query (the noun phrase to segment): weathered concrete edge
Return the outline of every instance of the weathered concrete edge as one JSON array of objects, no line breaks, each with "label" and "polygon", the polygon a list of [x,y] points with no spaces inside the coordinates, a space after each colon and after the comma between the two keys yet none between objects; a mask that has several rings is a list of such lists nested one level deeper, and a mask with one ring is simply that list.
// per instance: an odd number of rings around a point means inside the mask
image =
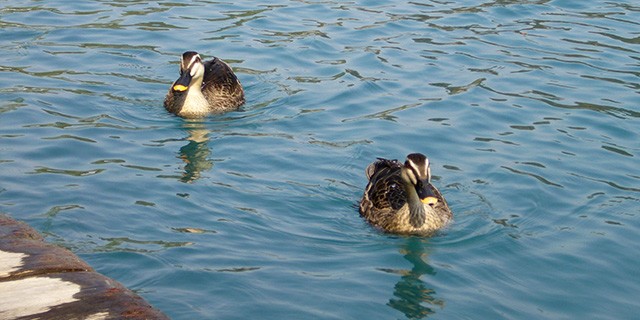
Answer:
[{"label": "weathered concrete edge", "polygon": [[55,245],[46,243],[41,235],[33,228],[0,212],[0,319],[93,319],[170,319],[165,315],[154,308],[142,298],[116,281],[94,271],[91,267],[70,251]]}]

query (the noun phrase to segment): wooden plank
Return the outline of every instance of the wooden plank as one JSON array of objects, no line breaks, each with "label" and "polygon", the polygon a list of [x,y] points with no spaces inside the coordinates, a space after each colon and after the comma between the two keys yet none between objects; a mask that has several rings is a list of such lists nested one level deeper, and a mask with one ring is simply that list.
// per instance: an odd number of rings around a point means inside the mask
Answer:
[{"label": "wooden plank", "polygon": [[17,221],[6,215],[0,213],[0,319],[41,319],[45,320],[64,319],[169,319],[165,315],[155,309],[139,296],[116,281],[96,272],[77,256],[68,250],[45,242],[40,234],[25,223]]}]

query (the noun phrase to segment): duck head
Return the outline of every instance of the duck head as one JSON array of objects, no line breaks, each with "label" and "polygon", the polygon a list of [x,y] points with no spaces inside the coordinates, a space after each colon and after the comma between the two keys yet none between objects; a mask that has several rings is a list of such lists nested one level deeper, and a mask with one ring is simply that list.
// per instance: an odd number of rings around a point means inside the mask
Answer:
[{"label": "duck head", "polygon": [[430,182],[431,177],[430,164],[428,158],[424,155],[420,153],[414,153],[408,155],[401,171],[402,179],[413,187],[420,201],[425,204],[432,206],[436,205],[439,201]]},{"label": "duck head", "polygon": [[180,77],[173,83],[172,90],[175,92],[183,92],[187,90],[192,84],[196,84],[201,85],[205,70],[204,65],[200,56],[197,52],[192,51],[188,51],[183,54],[181,58],[180,71]]}]

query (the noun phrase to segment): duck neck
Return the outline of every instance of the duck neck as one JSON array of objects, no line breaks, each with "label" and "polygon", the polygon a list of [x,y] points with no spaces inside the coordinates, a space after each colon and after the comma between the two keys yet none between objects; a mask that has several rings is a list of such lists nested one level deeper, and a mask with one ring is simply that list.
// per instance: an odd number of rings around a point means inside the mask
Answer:
[{"label": "duck neck", "polygon": [[189,87],[180,113],[185,115],[196,116],[200,116],[208,114],[208,103],[201,90],[202,82],[202,78],[198,79],[193,79],[193,81]]},{"label": "duck neck", "polygon": [[413,184],[405,182],[405,189],[407,196],[407,203],[409,211],[409,221],[413,227],[417,228],[421,226],[425,223],[426,219],[426,214],[425,210],[424,205],[420,200]]}]

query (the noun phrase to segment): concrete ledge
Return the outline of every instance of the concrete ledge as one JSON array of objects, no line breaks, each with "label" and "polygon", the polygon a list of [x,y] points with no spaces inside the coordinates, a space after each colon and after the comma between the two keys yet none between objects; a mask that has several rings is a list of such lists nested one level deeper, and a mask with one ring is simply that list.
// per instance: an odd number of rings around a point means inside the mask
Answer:
[{"label": "concrete ledge", "polygon": [[98,273],[73,253],[63,248],[45,242],[40,234],[25,223],[17,221],[4,214],[0,214],[0,319],[89,319],[93,320],[104,319],[169,319],[165,315],[152,307],[143,299],[117,282]]}]

